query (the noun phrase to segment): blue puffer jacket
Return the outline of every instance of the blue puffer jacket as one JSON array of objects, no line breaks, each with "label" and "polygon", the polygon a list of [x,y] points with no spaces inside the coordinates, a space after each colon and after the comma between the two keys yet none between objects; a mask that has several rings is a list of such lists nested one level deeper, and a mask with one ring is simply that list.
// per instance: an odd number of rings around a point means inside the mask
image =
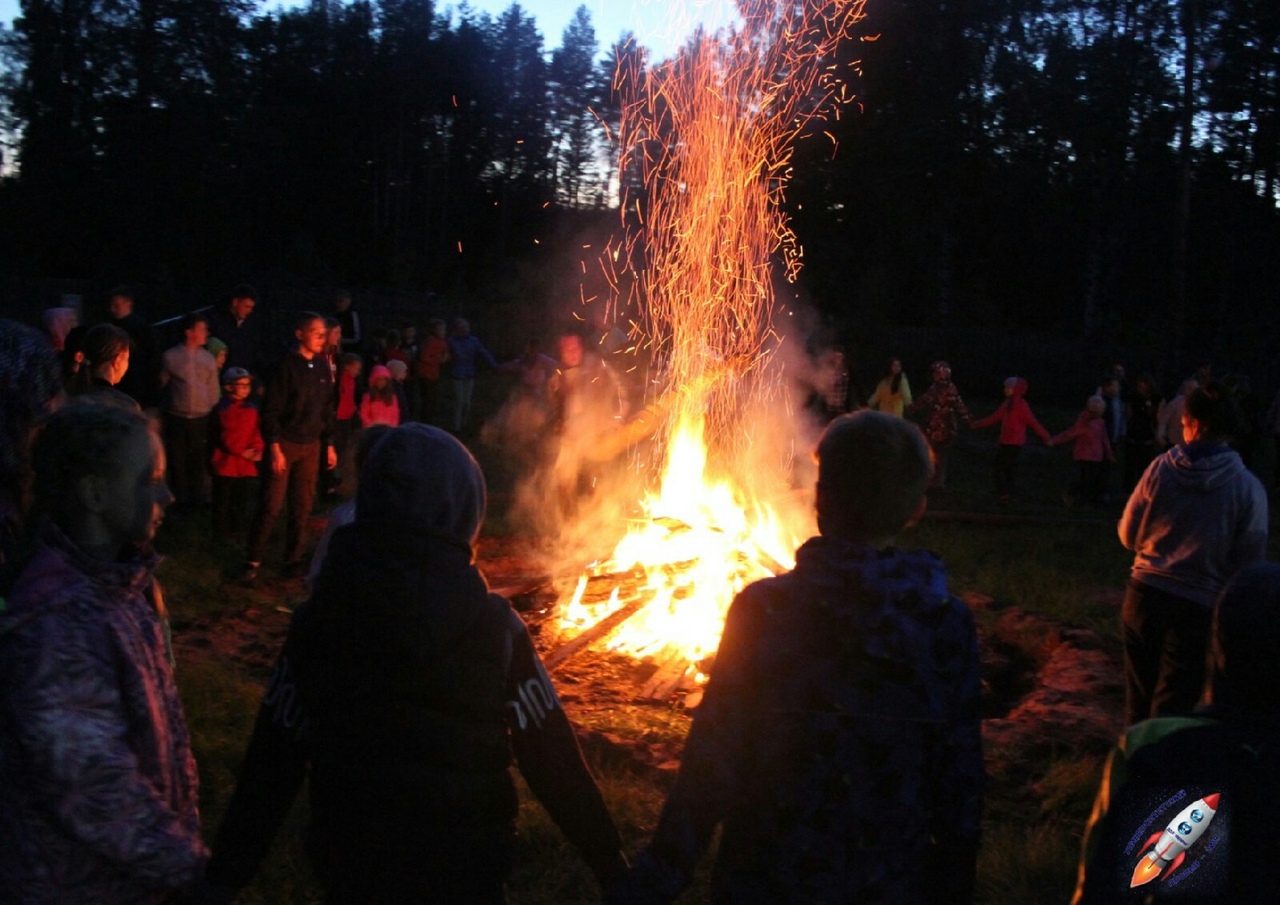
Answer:
[{"label": "blue puffer jacket", "polygon": [[36,555],[18,579],[0,617],[0,903],[143,903],[164,901],[173,891],[190,885],[202,872],[207,853],[200,837],[196,767],[165,641],[162,620],[148,595],[159,556],[147,552],[128,562],[106,563],[89,558],[56,529],[49,528]]},{"label": "blue puffer jacket", "polygon": [[972,615],[949,591],[943,563],[931,553],[883,550],[824,536],[811,539],[798,551],[795,571],[750,585],[733,602],[702,704],[695,714],[677,781],[650,846],[609,900],[616,905],[653,905],[674,900],[689,881],[717,823],[724,829],[710,886],[715,903],[893,903],[911,905],[971,902],[985,778],[981,751],[979,654]]}]

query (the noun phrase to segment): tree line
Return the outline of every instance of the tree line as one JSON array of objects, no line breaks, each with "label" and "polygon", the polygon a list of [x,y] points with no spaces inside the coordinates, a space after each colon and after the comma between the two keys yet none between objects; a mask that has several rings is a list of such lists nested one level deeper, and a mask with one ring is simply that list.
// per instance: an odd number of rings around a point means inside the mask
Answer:
[{"label": "tree line", "polygon": [[[314,0],[307,7],[260,12],[253,0],[22,0],[22,12],[3,38],[3,107],[9,143],[0,188],[0,264],[15,273],[208,285],[238,280],[422,289],[472,288],[548,259],[545,244],[615,227],[618,97],[611,87],[618,57],[645,53],[622,36],[604,52],[583,6],[549,52],[535,20],[515,3],[496,17],[470,8],[443,10],[428,0]],[[840,330],[869,321],[1043,330],[1102,342],[1219,350],[1270,341],[1277,319],[1280,171],[1280,13],[1266,0],[872,0],[861,36],[840,51],[857,98],[836,116],[814,124],[796,148],[786,200],[806,261],[799,288]]]}]

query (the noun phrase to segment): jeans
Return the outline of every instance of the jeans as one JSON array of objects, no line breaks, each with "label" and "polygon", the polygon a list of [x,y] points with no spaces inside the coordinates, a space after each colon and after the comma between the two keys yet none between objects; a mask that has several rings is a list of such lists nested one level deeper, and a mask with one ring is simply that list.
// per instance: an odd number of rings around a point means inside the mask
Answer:
[{"label": "jeans", "polygon": [[261,562],[269,536],[287,501],[288,507],[288,519],[286,523],[285,562],[292,565],[302,563],[307,523],[312,510],[318,478],[321,450],[319,441],[303,444],[278,441],[286,462],[285,472],[277,475],[270,467],[270,451],[264,457],[262,488],[258,509],[250,530],[247,557],[250,562]]}]

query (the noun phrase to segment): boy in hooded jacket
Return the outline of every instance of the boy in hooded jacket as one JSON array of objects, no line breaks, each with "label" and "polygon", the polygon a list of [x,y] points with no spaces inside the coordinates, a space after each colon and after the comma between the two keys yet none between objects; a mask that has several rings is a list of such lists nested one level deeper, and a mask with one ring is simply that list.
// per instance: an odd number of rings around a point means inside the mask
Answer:
[{"label": "boy in hooded jacket", "polygon": [[995,490],[1001,499],[1008,500],[1014,495],[1016,488],[1016,469],[1017,461],[1026,442],[1028,427],[1046,444],[1050,445],[1050,435],[1035,417],[1025,398],[1028,387],[1027,381],[1020,377],[1009,377],[1003,382],[1005,399],[990,416],[973,422],[972,429],[979,429],[1000,423],[999,445],[993,467]]},{"label": "boy in hooded jacket", "polygon": [[509,768],[513,756],[538,799],[584,857],[603,886],[625,870],[618,834],[523,622],[504,598],[489,592],[473,556],[485,509],[485,484],[478,465],[463,445],[442,430],[413,422],[389,431],[368,453],[357,492],[355,520],[335,531],[309,601],[297,610],[262,705],[208,874],[213,886],[236,890],[250,881],[309,772],[311,815],[306,847],[330,903],[501,903],[514,852],[517,799]]},{"label": "boy in hooded jacket", "polygon": [[606,900],[617,905],[672,902],[687,884],[718,823],[724,828],[710,884],[713,903],[893,902],[899,905],[942,905],[972,901],[985,778],[981,749],[979,656],[973,616],[950,592],[945,567],[936,554],[893,547],[894,536],[922,513],[930,468],[929,451],[916,425],[888,413],[862,411],[833,420],[818,444],[817,520],[820,533],[800,546],[793,571],[749,585],[732,603],[702,703],[695,713],[677,780],[652,841],[624,882]]}]

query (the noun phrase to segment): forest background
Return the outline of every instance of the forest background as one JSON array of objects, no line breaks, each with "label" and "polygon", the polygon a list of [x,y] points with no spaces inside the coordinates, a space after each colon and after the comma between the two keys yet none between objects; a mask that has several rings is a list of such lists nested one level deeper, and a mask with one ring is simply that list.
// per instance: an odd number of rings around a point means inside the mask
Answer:
[{"label": "forest background", "polygon": [[[611,82],[620,55],[647,53],[622,39],[602,48],[585,5],[549,51],[535,19],[515,4],[496,16],[469,8],[444,9],[427,0],[323,1],[265,12],[251,0],[22,0],[19,17],[1,34],[4,155],[0,179],[0,307],[30,316],[72,291],[99,305],[112,285],[132,282],[152,320],[224,299],[231,284],[252,281],[273,311],[325,306],[333,286],[350,287],[363,311],[389,319],[467,314],[503,352],[609,288],[593,258],[621,230],[617,135],[620,102]],[[832,63],[856,62],[855,103],[811,126],[796,148],[786,204],[805,257],[799,283],[779,289],[783,307],[805,312],[809,342],[842,342],[869,372],[890,349],[919,369],[936,356],[966,360],[968,381],[1022,373],[1071,405],[1111,360],[1162,375],[1168,388],[1203,359],[1251,375],[1264,394],[1275,388],[1280,274],[1280,8],[1264,0],[870,0],[861,33]]]}]

